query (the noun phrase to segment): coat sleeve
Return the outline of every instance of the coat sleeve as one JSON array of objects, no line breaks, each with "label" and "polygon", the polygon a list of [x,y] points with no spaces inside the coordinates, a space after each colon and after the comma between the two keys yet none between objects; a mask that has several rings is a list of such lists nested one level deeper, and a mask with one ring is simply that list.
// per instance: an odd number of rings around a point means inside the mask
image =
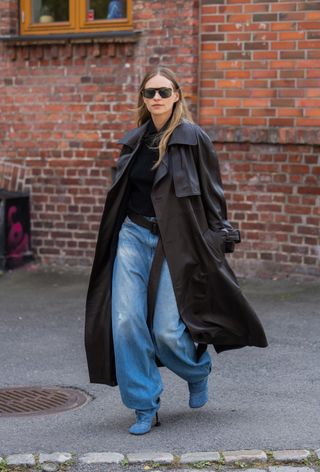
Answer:
[{"label": "coat sleeve", "polygon": [[231,230],[233,229],[227,218],[227,207],[221,178],[219,162],[211,141],[208,135],[200,128],[197,134],[198,139],[197,152],[197,162],[199,178],[203,203],[206,213],[209,228],[216,230]]}]

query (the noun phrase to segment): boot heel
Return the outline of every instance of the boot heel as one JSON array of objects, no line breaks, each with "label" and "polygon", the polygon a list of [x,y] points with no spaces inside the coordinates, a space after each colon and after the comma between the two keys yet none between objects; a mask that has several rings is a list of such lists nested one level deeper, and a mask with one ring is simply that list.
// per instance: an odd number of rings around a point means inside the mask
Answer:
[{"label": "boot heel", "polygon": [[156,419],[156,423],[155,426],[159,426],[160,424],[158,416],[158,414],[153,411],[151,413],[147,411],[140,411],[136,410],[136,423],[132,425],[129,429],[130,434],[140,435],[148,433],[151,430],[154,417]]},{"label": "boot heel", "polygon": [[157,426],[157,427],[161,425],[161,421],[160,423],[158,413],[156,413],[156,421],[155,426]]}]

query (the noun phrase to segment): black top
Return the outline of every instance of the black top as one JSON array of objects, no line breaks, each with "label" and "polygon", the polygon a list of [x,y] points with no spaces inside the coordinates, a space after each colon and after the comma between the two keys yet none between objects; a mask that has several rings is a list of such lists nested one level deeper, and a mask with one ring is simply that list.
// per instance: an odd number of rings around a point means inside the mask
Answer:
[{"label": "black top", "polygon": [[147,127],[146,132],[143,137],[140,147],[135,157],[129,173],[129,197],[128,208],[137,213],[146,216],[156,216],[154,210],[151,198],[151,191],[155,174],[157,169],[150,170],[154,163],[158,160],[159,154],[158,146],[162,131],[163,131],[166,125],[158,132],[151,118],[151,120]]}]

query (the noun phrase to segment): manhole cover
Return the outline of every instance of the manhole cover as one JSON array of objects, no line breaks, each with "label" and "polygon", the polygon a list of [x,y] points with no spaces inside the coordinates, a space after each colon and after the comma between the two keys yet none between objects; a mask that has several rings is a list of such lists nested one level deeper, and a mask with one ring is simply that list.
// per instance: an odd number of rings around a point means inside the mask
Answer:
[{"label": "manhole cover", "polygon": [[83,392],[74,388],[64,387],[12,387],[10,388],[4,388],[0,389],[0,417],[13,416],[39,415],[56,413],[77,408],[83,405],[91,398]]}]

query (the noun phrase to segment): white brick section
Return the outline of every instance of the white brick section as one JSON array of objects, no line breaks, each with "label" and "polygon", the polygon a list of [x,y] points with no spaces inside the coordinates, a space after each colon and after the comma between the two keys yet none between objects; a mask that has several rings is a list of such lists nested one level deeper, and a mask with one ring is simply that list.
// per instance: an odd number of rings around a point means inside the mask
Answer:
[{"label": "white brick section", "polygon": [[79,462],[82,463],[88,464],[103,463],[120,463],[123,459],[124,461],[124,455],[118,453],[110,452],[101,452],[99,453],[87,453],[79,457]]},{"label": "white brick section", "polygon": [[48,453],[50,454],[44,453],[40,453],[39,456],[39,462],[42,463],[47,462],[51,462],[64,463],[71,459],[72,459],[72,454],[68,453],[60,452],[57,452],[53,453]]},{"label": "white brick section", "polygon": [[223,454],[225,461],[226,464],[231,463],[238,462],[248,462],[263,461],[263,462],[267,461],[267,456],[265,452],[261,450],[240,450],[236,451],[224,451]]},{"label": "white brick section", "polygon": [[172,463],[174,459],[173,455],[169,453],[153,452],[143,452],[139,453],[131,453],[127,454],[127,457],[129,464],[148,462],[156,462],[160,464],[168,464]]},{"label": "white brick section", "polygon": [[274,460],[285,462],[292,462],[296,461],[297,462],[302,461],[310,456],[310,451],[303,449],[305,450],[282,450],[274,451],[272,452]]},{"label": "white brick section", "polygon": [[195,452],[191,453],[186,453],[181,455],[180,462],[182,464],[198,462],[204,461],[217,462],[221,459],[219,452]]},{"label": "white brick section", "polygon": [[8,456],[7,456],[6,460],[9,466],[10,465],[35,465],[35,459],[33,455],[34,454],[13,454]]}]

